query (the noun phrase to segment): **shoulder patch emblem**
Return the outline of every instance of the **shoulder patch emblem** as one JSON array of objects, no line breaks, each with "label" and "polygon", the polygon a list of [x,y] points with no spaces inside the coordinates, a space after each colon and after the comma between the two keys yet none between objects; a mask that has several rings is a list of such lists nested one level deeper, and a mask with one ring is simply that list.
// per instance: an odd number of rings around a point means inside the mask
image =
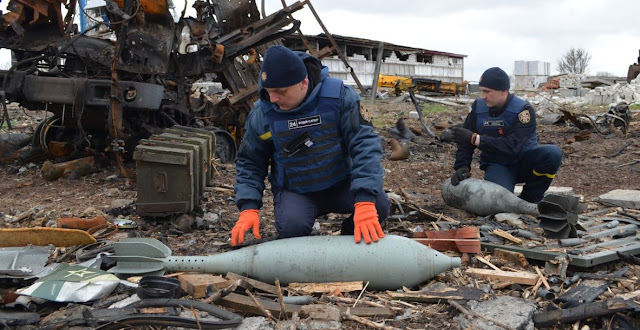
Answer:
[{"label": "shoulder patch emblem", "polygon": [[523,124],[527,124],[529,123],[531,119],[531,114],[530,116],[529,110],[523,110],[518,114],[518,118],[521,123]]},{"label": "shoulder patch emblem", "polygon": [[360,116],[363,121],[367,123],[369,123],[371,120],[371,115],[369,111],[366,107],[361,105],[360,108]]}]

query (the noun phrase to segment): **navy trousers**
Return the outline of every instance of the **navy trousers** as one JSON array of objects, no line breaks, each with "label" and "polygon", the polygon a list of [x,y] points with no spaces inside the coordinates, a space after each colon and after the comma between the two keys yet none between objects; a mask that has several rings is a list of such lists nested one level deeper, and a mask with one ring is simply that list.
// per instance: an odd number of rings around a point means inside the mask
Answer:
[{"label": "navy trousers", "polygon": [[[353,226],[354,198],[350,191],[350,182],[346,181],[323,191],[301,194],[281,189],[274,191],[274,203],[275,223],[276,229],[280,238],[284,238],[306,236],[310,234],[316,218],[329,213],[348,214],[352,215],[343,222],[342,230],[342,234],[353,234]],[[390,202],[385,192],[381,191],[377,197],[375,203],[380,223],[384,223],[390,212]],[[352,231],[345,233],[345,231]]]},{"label": "navy trousers", "polygon": [[530,202],[537,203],[544,197],[544,194],[549,187],[561,163],[563,155],[561,150],[556,145],[541,145],[523,154],[523,158],[518,163],[510,165],[505,165],[493,163],[486,164],[485,173],[485,179],[498,184],[513,192],[516,183],[524,183],[523,189],[520,198]]}]

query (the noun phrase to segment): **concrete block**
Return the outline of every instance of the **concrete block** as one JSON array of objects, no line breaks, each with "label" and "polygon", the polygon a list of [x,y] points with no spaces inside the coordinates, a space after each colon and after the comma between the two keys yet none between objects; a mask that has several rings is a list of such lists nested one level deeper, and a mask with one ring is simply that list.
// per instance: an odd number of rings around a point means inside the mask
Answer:
[{"label": "concrete block", "polygon": [[[585,96],[586,94],[586,89],[580,88],[573,89],[569,88],[561,88],[557,90],[558,94],[563,96],[564,97],[570,97]],[[588,94],[591,95],[593,94]]]},{"label": "concrete block", "polygon": [[633,98],[633,92],[629,91],[625,91],[623,94],[623,98],[628,101],[631,101]]},{"label": "concrete block", "polygon": [[599,196],[594,200],[607,205],[613,205],[623,207],[625,208],[640,209],[640,190],[632,190],[616,189]]},{"label": "concrete block", "polygon": [[266,318],[262,317],[248,317],[243,319],[241,324],[234,329],[239,330],[272,330],[274,329],[270,322]]},{"label": "concrete block", "polygon": [[590,104],[593,105],[599,105],[604,104],[603,100],[603,96],[599,95],[594,95],[590,100]]},{"label": "concrete block", "polygon": [[[509,296],[498,296],[497,298],[480,302],[470,301],[467,303],[472,311],[487,317],[488,319],[497,321],[507,326],[512,329],[519,329],[534,330],[533,320],[532,322],[533,315],[536,310],[536,305],[523,299]],[[489,322],[483,319],[477,318],[470,320],[462,313],[454,318],[459,324],[462,329],[486,330],[493,330],[504,329],[491,322]]]},{"label": "concrete block", "polygon": [[280,320],[277,325],[277,329],[285,329],[308,330],[339,330],[343,328],[341,322],[337,321],[331,321],[309,320],[304,320]]},{"label": "concrete block", "polygon": [[301,330],[338,330],[342,329],[342,323],[338,321],[325,321],[313,320],[309,320],[300,325],[297,327]]}]

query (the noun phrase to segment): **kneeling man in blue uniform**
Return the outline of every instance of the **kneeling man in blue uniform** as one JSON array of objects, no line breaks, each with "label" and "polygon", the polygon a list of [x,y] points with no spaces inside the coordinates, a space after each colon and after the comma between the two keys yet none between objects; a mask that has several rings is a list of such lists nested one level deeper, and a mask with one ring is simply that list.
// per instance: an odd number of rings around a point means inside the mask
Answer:
[{"label": "kneeling man in blue uniform", "polygon": [[380,224],[389,214],[390,202],[383,189],[382,147],[379,136],[374,132],[368,112],[359,105],[360,98],[354,90],[338,79],[328,77],[328,68],[322,65],[320,60],[306,53],[292,51],[282,46],[272,46],[265,53],[259,78],[259,98],[246,119],[243,137],[236,164],[236,203],[241,215],[232,230],[232,246],[241,244],[247,231],[252,230],[253,236],[259,239],[259,215],[267,175],[272,187],[276,228],[279,238],[305,236],[310,234],[316,218],[327,213],[353,214],[342,222],[342,235],[353,235],[356,243],[364,239],[367,244],[385,237]]},{"label": "kneeling man in blue uniform", "polygon": [[470,177],[470,168],[475,148],[481,149],[480,160],[480,168],[485,171],[484,179],[498,184],[513,192],[516,183],[524,183],[523,190],[519,197],[529,202],[537,203],[541,200],[556,174],[562,160],[562,152],[556,145],[538,145],[536,118],[534,108],[526,101],[509,92],[510,84],[508,75],[499,67],[491,67],[483,73],[479,82],[481,96],[473,103],[462,127],[455,127],[451,129],[458,148],[454,165],[455,172],[451,179],[452,185],[457,185],[460,181]]}]

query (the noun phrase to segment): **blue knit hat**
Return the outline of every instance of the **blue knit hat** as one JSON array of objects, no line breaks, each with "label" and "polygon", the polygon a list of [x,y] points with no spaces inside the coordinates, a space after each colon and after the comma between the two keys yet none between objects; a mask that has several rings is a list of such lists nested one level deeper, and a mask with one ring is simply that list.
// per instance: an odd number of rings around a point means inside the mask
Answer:
[{"label": "blue knit hat", "polygon": [[265,53],[260,75],[262,86],[268,88],[278,88],[291,86],[304,80],[307,76],[307,71],[303,61],[297,54],[283,46],[277,45],[269,48]]},{"label": "blue knit hat", "polygon": [[509,77],[503,70],[498,67],[493,67],[486,70],[482,75],[479,82],[479,86],[489,88],[494,90],[503,91],[509,90],[510,86],[510,81]]}]

